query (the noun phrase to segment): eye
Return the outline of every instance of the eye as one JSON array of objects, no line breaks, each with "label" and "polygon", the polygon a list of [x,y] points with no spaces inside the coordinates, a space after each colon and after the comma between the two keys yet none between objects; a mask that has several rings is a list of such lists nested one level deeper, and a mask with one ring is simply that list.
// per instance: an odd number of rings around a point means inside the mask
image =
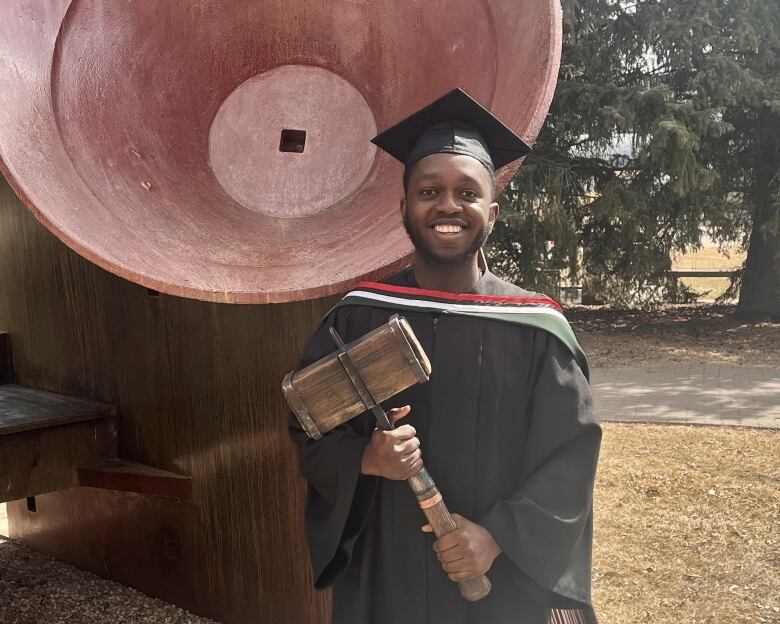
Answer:
[{"label": "eye", "polygon": [[428,188],[425,188],[420,191],[420,195],[424,196],[425,197],[432,197],[436,195],[437,193],[436,189],[430,187],[426,187]]},{"label": "eye", "polygon": [[462,190],[462,195],[470,199],[475,199],[479,197],[479,195],[475,192],[471,190],[464,190],[463,192]]}]

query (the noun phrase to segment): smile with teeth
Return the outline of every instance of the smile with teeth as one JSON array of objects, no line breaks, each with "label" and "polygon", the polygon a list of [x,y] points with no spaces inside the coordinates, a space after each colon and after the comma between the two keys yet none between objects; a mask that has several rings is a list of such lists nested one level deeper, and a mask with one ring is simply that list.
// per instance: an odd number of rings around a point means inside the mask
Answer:
[{"label": "smile with teeth", "polygon": [[462,226],[458,225],[443,224],[439,224],[434,226],[435,231],[439,233],[458,233],[462,231]]}]

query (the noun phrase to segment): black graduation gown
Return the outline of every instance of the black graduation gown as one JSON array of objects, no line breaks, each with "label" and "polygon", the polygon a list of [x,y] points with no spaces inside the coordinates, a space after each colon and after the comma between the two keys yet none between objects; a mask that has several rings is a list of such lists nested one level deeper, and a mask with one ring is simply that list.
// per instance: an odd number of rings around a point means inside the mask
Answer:
[{"label": "black graduation gown", "polygon": [[[409,404],[412,412],[402,422],[413,425],[421,442],[423,460],[450,509],[486,527],[503,550],[488,573],[493,591],[483,600],[471,604],[460,597],[457,586],[447,578],[431,547],[435,537],[420,530],[426,521],[407,483],[360,475],[361,457],[376,422],[368,412],[314,441],[307,437],[291,416],[290,433],[300,449],[301,468],[309,483],[306,520],[315,587],[334,586],[332,624],[546,624],[550,607],[577,608],[590,604],[592,493],[601,434],[593,408],[587,380],[570,351],[553,335],[541,329],[498,321],[407,310],[403,312],[432,363],[431,381],[413,387],[390,400],[385,409]],[[387,322],[393,311],[365,306],[343,306],[332,311],[310,340],[302,359],[302,367],[335,350],[327,329],[334,325],[347,343]],[[494,295],[523,296],[533,295],[486,272],[471,292]],[[391,278],[387,283],[416,287],[410,270]]]}]

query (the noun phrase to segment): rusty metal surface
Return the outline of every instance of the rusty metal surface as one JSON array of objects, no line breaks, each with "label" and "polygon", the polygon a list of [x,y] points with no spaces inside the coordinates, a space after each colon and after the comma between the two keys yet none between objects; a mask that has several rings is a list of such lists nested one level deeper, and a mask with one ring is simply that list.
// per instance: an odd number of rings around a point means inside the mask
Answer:
[{"label": "rusty metal surface", "polygon": [[[36,221],[0,178],[0,327],[7,328],[13,339],[15,368],[19,383],[65,394],[93,397],[116,406],[120,457],[191,478],[193,503],[93,488],[76,488],[37,497],[37,512],[28,512],[23,501],[8,507],[12,535],[35,549],[229,624],[260,622],[326,623],[329,593],[313,591],[303,524],[305,484],[299,473],[297,455],[286,431],[287,409],[278,384],[284,373],[294,367],[308,335],[335,301],[322,300],[273,305],[227,305],[147,293],[146,289],[108,273],[69,250]],[[145,493],[155,493],[148,481],[143,486]]]},{"label": "rusty metal surface", "polygon": [[[161,292],[219,302],[266,303],[314,298],[346,290],[359,278],[387,275],[407,262],[411,248],[400,224],[401,166],[367,143],[377,128],[385,128],[455,86],[462,86],[532,144],[550,104],[558,70],[561,30],[558,0],[461,0],[454,9],[450,0],[292,2],[288,0],[210,2],[187,0],[166,3],[62,0],[6,0],[0,4],[0,156],[6,177],[34,215],[71,248],[107,270]],[[516,164],[501,172],[499,182],[506,183]]]}]

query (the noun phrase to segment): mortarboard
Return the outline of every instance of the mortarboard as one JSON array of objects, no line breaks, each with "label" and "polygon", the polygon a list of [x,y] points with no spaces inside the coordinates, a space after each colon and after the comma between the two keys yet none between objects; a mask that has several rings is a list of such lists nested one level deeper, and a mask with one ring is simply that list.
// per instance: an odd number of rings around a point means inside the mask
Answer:
[{"label": "mortarboard", "polygon": [[526,143],[485,108],[461,89],[456,88],[375,137],[372,142],[398,160],[408,168],[426,156],[437,153],[448,153],[469,155],[480,161],[488,168],[497,169],[527,154],[531,149]]}]

